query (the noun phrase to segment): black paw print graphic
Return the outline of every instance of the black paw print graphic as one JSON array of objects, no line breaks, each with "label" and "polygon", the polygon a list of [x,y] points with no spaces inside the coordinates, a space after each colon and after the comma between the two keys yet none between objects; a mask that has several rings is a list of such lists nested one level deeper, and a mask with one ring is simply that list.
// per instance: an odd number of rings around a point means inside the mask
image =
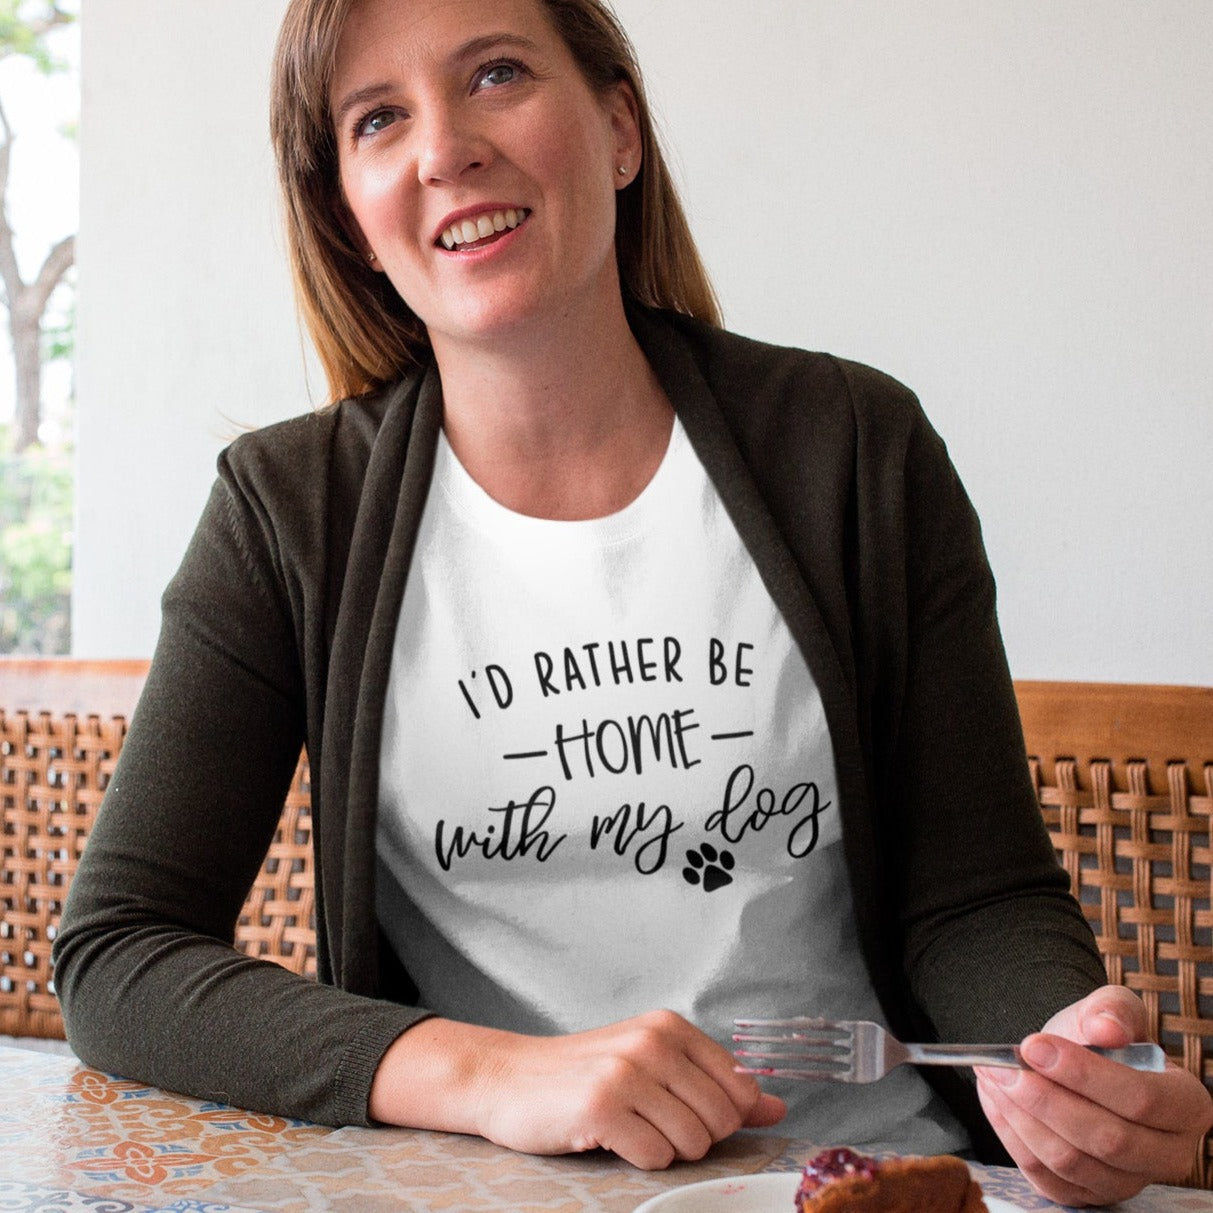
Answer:
[{"label": "black paw print graphic", "polygon": [[702,885],[704,891],[710,893],[733,882],[733,877],[729,874],[736,864],[732,853],[724,849],[719,852],[710,844],[704,842],[699,848],[687,851],[686,855],[688,866],[683,868],[682,875],[690,885]]}]

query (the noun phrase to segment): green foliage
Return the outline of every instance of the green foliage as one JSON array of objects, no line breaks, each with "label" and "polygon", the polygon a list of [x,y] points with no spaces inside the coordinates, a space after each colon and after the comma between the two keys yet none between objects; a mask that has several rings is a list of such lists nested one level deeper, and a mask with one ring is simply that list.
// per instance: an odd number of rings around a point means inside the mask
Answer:
[{"label": "green foliage", "polygon": [[[61,654],[68,652],[70,633],[70,600],[74,481],[71,450],[47,451],[35,445],[19,455],[0,455],[0,653]],[[8,436],[0,425],[0,451],[9,449]]]},{"label": "green foliage", "polygon": [[[37,445],[15,455],[10,427],[0,423],[0,653],[56,655],[69,652],[74,493],[73,452],[69,449],[45,449]],[[77,0],[0,0],[0,61],[15,56],[27,57],[39,71],[47,75],[69,66],[54,55],[52,31],[76,21]],[[74,356],[74,301],[69,290],[63,299],[62,315],[53,315],[41,334],[43,363]]]},{"label": "green foliage", "polygon": [[51,29],[74,22],[75,16],[50,0],[0,0],[0,58],[15,54],[28,57],[40,71],[47,74],[63,69],[64,64],[53,56],[46,44],[45,36]]},{"label": "green foliage", "polygon": [[74,291],[69,297],[67,306],[62,316],[44,320],[42,327],[42,361],[44,365],[60,359],[73,359],[75,351],[76,307]]}]

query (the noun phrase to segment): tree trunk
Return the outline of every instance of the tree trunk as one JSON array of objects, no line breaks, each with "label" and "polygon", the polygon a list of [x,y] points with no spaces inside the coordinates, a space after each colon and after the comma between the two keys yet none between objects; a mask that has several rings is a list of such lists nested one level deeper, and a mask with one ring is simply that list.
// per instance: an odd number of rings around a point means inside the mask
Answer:
[{"label": "tree trunk", "polygon": [[14,360],[16,400],[12,448],[17,454],[38,442],[41,413],[41,395],[42,373],[40,315],[28,316],[23,308],[15,307],[10,313],[10,329]]},{"label": "tree trunk", "polygon": [[[15,254],[14,239],[7,212],[7,196],[13,135],[2,104],[0,104],[0,282],[3,286],[3,303],[7,305],[13,350],[16,394],[16,413],[12,448],[18,453],[37,442],[41,416],[41,330],[43,317],[52,293],[74,262],[75,239],[72,235],[57,242],[47,254],[35,279],[27,283],[22,279]],[[69,19],[52,7],[46,29]]]}]

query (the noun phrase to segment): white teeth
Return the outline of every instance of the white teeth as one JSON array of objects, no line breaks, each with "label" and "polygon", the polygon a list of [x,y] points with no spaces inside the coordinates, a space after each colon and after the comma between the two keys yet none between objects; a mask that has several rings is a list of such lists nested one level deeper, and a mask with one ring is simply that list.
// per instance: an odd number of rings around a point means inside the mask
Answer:
[{"label": "white teeth", "polygon": [[458,245],[471,243],[508,229],[516,228],[528,214],[527,210],[509,209],[481,215],[474,220],[466,219],[455,222],[441,233],[440,242],[447,250],[452,250]]}]

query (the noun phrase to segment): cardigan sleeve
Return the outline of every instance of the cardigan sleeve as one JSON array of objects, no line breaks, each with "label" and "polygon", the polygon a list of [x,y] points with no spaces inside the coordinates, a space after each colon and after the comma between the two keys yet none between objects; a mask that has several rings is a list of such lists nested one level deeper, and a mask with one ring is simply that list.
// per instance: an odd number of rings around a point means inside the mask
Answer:
[{"label": "cardigan sleeve", "polygon": [[899,457],[903,458],[902,565],[891,573],[904,587],[904,644],[892,678],[879,688],[875,718],[881,722],[880,802],[899,857],[893,880],[904,936],[904,963],[912,995],[938,1039],[1017,1039],[1106,980],[1091,934],[1055,856],[1030,782],[1014,690],[997,621],[995,588],[977,518],[943,445],[914,402]]},{"label": "cardigan sleeve", "polygon": [[[870,882],[856,896],[878,906],[879,929],[869,943],[890,1023],[911,1039],[1015,1042],[1107,980],[1093,937],[1052,849],[1030,781],[1014,689],[997,620],[995,582],[986,557],[978,519],[944,447],[909,390],[869,369],[848,364],[843,367],[855,408],[856,458],[852,632],[869,793],[872,805]],[[936,1069],[925,1075],[962,1118],[983,1161],[1010,1161],[979,1107],[972,1072]]]},{"label": "cardigan sleeve", "polygon": [[161,634],[143,696],[68,897],[55,950],[55,979],[72,1048],[89,1065],[163,1087],[260,1111],[332,1124],[366,1124],[370,1080],[387,1045],[424,1012],[324,986],[233,948],[235,921],[272,836],[304,737],[304,679],[294,616],[300,609],[275,520],[261,493],[273,490],[261,473],[224,455],[217,483],[180,569],[165,593]]}]

